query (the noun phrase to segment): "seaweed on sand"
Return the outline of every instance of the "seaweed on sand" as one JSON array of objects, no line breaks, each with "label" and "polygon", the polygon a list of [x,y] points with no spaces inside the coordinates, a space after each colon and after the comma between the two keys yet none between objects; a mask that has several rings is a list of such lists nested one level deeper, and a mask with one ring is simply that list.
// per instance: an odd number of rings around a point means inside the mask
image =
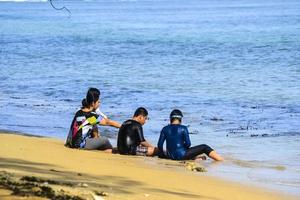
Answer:
[{"label": "seaweed on sand", "polygon": [[47,186],[40,183],[45,182],[45,181],[36,177],[22,177],[21,179],[17,179],[10,173],[5,172],[7,171],[1,171],[0,174],[0,187],[7,189],[11,191],[12,191],[12,195],[21,196],[33,196],[44,197],[49,199],[64,200],[82,200],[84,199],[79,196],[75,196],[67,194],[66,195],[62,189],[59,193],[55,191],[49,186]]}]

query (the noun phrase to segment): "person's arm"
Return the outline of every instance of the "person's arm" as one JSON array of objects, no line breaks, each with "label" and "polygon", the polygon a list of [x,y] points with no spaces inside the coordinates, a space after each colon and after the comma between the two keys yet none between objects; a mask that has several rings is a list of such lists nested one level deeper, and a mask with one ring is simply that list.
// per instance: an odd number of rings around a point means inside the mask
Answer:
[{"label": "person's arm", "polygon": [[92,133],[92,138],[98,138],[100,135],[98,129],[99,128],[95,125],[96,126],[93,126],[92,131],[91,135]]},{"label": "person's arm", "polygon": [[121,124],[115,121],[109,119],[105,114],[101,112],[99,108],[98,107],[95,111],[95,112],[98,116],[102,118],[103,119],[101,119],[99,124],[105,126],[111,126],[116,128],[120,128],[121,126]]},{"label": "person's arm", "polygon": [[188,129],[185,127],[184,136],[184,143],[186,148],[189,148],[191,145],[191,141],[190,141]]},{"label": "person's arm", "polygon": [[139,138],[140,142],[141,140],[140,145],[141,145],[145,147],[154,147],[154,146],[145,140],[143,132],[142,126],[136,126],[135,129],[136,127],[137,134]]},{"label": "person's arm", "polygon": [[121,126],[121,124],[115,121],[111,120],[108,118],[102,118],[102,119],[99,124],[105,126],[111,126],[116,128],[120,128]]},{"label": "person's arm", "polygon": [[165,135],[163,131],[163,129],[160,134],[160,135],[157,146],[159,147],[157,148],[161,151],[159,152],[163,152],[163,145],[166,138],[165,139]]}]

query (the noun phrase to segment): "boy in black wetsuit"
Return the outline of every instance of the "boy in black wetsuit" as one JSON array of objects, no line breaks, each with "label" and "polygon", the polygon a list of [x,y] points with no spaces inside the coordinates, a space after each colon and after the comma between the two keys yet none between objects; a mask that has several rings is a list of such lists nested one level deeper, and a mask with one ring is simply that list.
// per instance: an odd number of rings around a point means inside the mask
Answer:
[{"label": "boy in black wetsuit", "polygon": [[143,130],[142,126],[146,123],[146,121],[148,118],[148,112],[145,108],[141,107],[135,111],[133,118],[128,120],[124,122],[119,130],[118,137],[117,145],[119,153],[125,155],[134,155],[153,156],[156,154],[157,150],[155,147],[146,141],[143,134]]},{"label": "boy in black wetsuit", "polygon": [[175,109],[171,112],[170,117],[170,125],[166,126],[162,129],[158,143],[158,148],[160,152],[163,152],[163,144],[166,139],[166,145],[167,149],[166,153],[168,158],[175,160],[188,160],[202,158],[198,156],[204,153],[211,158],[217,161],[221,161],[224,159],[216,153],[212,148],[205,144],[198,145],[190,148],[191,144],[188,130],[186,126],[181,125],[181,121],[183,116],[180,110]]}]

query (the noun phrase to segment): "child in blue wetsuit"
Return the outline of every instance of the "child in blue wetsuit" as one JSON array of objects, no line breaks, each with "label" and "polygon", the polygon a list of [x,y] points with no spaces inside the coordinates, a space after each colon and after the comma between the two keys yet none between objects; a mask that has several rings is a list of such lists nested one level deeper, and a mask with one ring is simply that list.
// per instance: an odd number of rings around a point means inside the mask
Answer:
[{"label": "child in blue wetsuit", "polygon": [[197,159],[201,154],[205,154],[211,158],[217,161],[221,161],[224,159],[216,153],[212,148],[205,144],[198,145],[190,148],[191,144],[187,127],[183,125],[181,125],[181,121],[183,116],[180,110],[175,109],[171,112],[170,117],[170,124],[164,127],[161,131],[160,137],[158,143],[159,152],[163,152],[163,145],[166,140],[166,157],[167,157],[173,160],[188,160]]}]

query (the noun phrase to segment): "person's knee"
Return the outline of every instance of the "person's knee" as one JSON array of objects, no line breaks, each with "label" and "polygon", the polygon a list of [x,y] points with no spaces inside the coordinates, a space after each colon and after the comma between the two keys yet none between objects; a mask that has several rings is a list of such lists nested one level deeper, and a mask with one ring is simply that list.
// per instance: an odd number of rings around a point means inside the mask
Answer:
[{"label": "person's knee", "polygon": [[101,150],[110,149],[114,148],[113,147],[110,142],[108,138],[104,137],[100,137],[100,141],[101,139],[100,145],[99,145]]},{"label": "person's knee", "polygon": [[108,138],[103,136],[99,137],[99,141],[100,140],[104,142],[109,142]]},{"label": "person's knee", "polygon": [[108,149],[112,149],[113,147],[109,140],[107,139],[106,138],[105,144],[107,148]]},{"label": "person's knee", "polygon": [[203,144],[204,153],[208,156],[209,156],[209,155],[213,150],[211,147],[205,144]]},{"label": "person's knee", "polygon": [[105,137],[101,137],[102,141],[106,144],[110,144],[110,143],[109,139]]}]

